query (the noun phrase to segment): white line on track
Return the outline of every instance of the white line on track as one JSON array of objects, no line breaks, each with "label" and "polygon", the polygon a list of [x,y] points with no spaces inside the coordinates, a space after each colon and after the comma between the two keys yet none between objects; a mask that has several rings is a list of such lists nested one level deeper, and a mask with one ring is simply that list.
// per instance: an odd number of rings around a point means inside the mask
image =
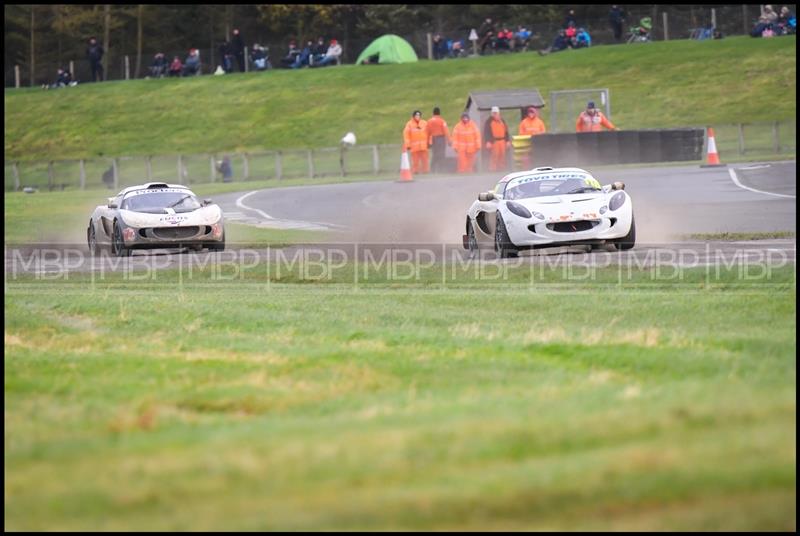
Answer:
[{"label": "white line on track", "polygon": [[342,225],[320,222],[316,222],[297,220],[285,220],[277,219],[259,209],[245,205],[242,201],[253,194],[260,192],[260,190],[255,190],[247,193],[236,199],[235,203],[237,207],[245,210],[249,210],[257,213],[264,218],[281,224],[280,227],[297,228],[320,229],[345,229],[348,227]]},{"label": "white line on track", "polygon": [[237,198],[235,203],[237,207],[241,208],[241,209],[254,211],[258,213],[266,219],[271,220],[275,219],[261,210],[244,205],[243,200],[251,195],[259,192],[258,190],[256,191],[252,191]]},{"label": "white line on track", "polygon": [[792,198],[796,198],[796,195],[782,194],[776,193],[763,191],[759,190],[743,185],[738,179],[735,171],[733,168],[729,168],[729,174],[734,183],[741,188],[757,193],[779,197]]}]

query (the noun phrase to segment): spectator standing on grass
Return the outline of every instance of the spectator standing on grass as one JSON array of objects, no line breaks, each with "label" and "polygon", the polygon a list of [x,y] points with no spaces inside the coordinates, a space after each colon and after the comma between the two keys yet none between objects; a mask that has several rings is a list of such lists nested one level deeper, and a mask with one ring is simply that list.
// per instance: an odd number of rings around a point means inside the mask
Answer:
[{"label": "spectator standing on grass", "polygon": [[446,146],[451,144],[449,130],[446,121],[440,116],[440,107],[434,107],[431,119],[427,121],[428,144],[431,148],[431,169],[435,173],[444,171],[445,156]]},{"label": "spectator standing on grass", "polygon": [[446,40],[442,38],[441,34],[436,33],[433,39],[432,47],[433,57],[434,60],[440,60],[446,58],[448,55],[448,49]]},{"label": "spectator standing on grass", "polygon": [[178,77],[182,75],[183,68],[183,64],[178,56],[174,56],[174,57],[169,67],[168,75],[171,77]]},{"label": "spectator standing on grass", "polygon": [[481,56],[485,54],[485,49],[489,45],[493,50],[496,31],[495,26],[491,18],[487,17],[479,28],[478,32],[480,43]]},{"label": "spectator standing on grass", "polygon": [[625,13],[618,5],[613,5],[609,13],[609,20],[613,33],[615,41],[620,42],[622,38],[624,24],[625,22]]},{"label": "spectator standing on grass", "polygon": [[97,41],[95,37],[90,37],[86,53],[87,58],[90,64],[92,80],[94,82],[99,81],[103,81],[104,77],[104,73],[102,63],[102,58],[104,53],[104,49]]},{"label": "spectator standing on grass", "polygon": [[244,41],[238,28],[233,30],[233,35],[231,43],[231,53],[235,58],[240,72],[245,72],[245,64]]},{"label": "spectator standing on grass", "polygon": [[404,150],[410,152],[411,160],[412,173],[429,173],[429,167],[428,137],[427,122],[422,117],[421,111],[416,110],[412,113],[412,117],[407,123],[403,131]]},{"label": "spectator standing on grass", "polygon": [[330,44],[327,49],[324,55],[318,62],[315,62],[314,67],[321,67],[326,66],[332,63],[336,63],[341,56],[342,52],[342,47],[338,43],[337,39],[331,39]]},{"label": "spectator standing on grass", "polygon": [[604,115],[601,111],[597,109],[593,101],[589,101],[587,104],[587,108],[580,114],[576,122],[576,132],[601,132],[604,127],[610,130],[618,130]]},{"label": "spectator standing on grass", "polygon": [[233,57],[231,46],[228,41],[225,41],[220,44],[219,48],[219,52],[221,61],[221,66],[225,73],[233,73]]},{"label": "spectator standing on grass", "polygon": [[474,170],[475,157],[481,146],[481,138],[479,129],[476,123],[471,120],[468,112],[462,112],[460,121],[454,127],[451,138],[452,146],[457,155],[457,173],[472,173]]},{"label": "spectator standing on grass", "polygon": [[485,148],[490,151],[490,156],[489,171],[501,171],[505,169],[507,165],[506,156],[506,148],[511,146],[511,139],[509,130],[505,121],[501,116],[499,107],[493,106],[491,109],[491,116],[485,123],[483,136],[485,140]]}]

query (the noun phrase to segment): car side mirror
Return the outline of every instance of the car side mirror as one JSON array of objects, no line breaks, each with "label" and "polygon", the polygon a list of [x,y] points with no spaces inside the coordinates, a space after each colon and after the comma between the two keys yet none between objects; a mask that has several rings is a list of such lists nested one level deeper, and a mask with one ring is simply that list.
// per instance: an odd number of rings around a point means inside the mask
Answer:
[{"label": "car side mirror", "polygon": [[118,208],[117,204],[113,203],[114,202],[109,202],[107,206],[108,206],[109,209],[114,209]]},{"label": "car side mirror", "polygon": [[212,199],[208,198],[210,199],[204,199],[202,203],[203,206],[207,206],[211,204],[212,204]]},{"label": "car side mirror", "polygon": [[495,200],[495,196],[493,192],[484,192],[479,194],[478,199],[478,200],[483,202]]},{"label": "car side mirror", "polygon": [[625,186],[624,182],[618,181],[617,181],[612,184],[612,190],[624,190],[625,188]]}]

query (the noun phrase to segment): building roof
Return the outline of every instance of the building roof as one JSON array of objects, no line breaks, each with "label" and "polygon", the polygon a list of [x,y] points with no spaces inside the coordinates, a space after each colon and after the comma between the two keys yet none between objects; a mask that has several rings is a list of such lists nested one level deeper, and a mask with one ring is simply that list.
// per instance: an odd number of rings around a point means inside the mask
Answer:
[{"label": "building roof", "polygon": [[479,110],[490,110],[492,106],[497,106],[501,109],[516,109],[528,106],[540,107],[544,107],[545,103],[541,95],[537,89],[524,89],[489,91],[475,91],[470,93],[467,101],[466,108],[470,108],[474,102]]}]

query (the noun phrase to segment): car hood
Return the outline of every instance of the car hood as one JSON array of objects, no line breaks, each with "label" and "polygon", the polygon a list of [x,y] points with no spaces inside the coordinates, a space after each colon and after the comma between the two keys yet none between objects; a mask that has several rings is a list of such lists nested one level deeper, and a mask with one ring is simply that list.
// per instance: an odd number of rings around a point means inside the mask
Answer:
[{"label": "car hood", "polygon": [[532,212],[535,211],[540,213],[544,216],[546,221],[557,221],[587,219],[595,219],[600,217],[599,208],[608,204],[611,195],[601,192],[592,192],[583,194],[575,194],[522,199],[512,201],[523,206]]},{"label": "car hood", "polygon": [[119,213],[126,225],[134,227],[175,227],[205,225],[210,225],[219,222],[222,217],[222,212],[218,205],[209,205],[190,212],[185,212],[170,214],[156,214],[136,212],[125,210],[120,210]]}]

